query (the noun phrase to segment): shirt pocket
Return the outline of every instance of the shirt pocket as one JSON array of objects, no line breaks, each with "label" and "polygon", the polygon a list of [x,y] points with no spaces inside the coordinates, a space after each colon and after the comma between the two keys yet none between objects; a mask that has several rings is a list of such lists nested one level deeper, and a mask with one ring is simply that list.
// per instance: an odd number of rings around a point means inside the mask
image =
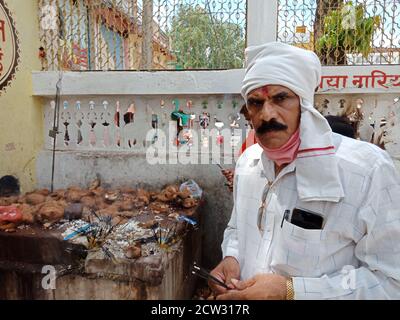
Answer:
[{"label": "shirt pocket", "polygon": [[338,233],[326,230],[308,229],[304,229],[284,220],[282,228],[278,228],[277,241],[273,249],[273,254],[271,263],[271,267],[273,271],[278,273],[292,276],[315,277],[320,277],[326,270],[321,269],[321,262],[325,262],[328,257],[336,250],[339,242],[339,237]]}]

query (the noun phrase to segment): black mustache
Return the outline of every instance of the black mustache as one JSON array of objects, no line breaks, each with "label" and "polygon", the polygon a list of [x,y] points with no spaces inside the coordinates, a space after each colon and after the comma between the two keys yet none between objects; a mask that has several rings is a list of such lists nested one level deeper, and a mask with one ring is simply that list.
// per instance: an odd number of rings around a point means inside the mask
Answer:
[{"label": "black mustache", "polygon": [[273,119],[270,121],[263,121],[263,123],[257,128],[256,133],[259,135],[261,135],[267,132],[272,131],[277,131],[286,130],[288,127],[285,125],[280,123]]}]

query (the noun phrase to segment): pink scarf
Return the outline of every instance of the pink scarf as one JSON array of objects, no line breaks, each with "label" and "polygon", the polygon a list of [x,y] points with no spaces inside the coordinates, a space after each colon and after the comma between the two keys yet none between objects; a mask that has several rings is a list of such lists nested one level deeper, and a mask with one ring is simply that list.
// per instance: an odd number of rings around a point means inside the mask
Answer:
[{"label": "pink scarf", "polygon": [[297,157],[297,153],[300,145],[300,129],[299,127],[291,137],[284,145],[279,148],[275,149],[270,149],[263,146],[260,142],[256,134],[256,139],[258,143],[263,149],[269,159],[274,161],[278,166],[285,164],[290,163]]}]

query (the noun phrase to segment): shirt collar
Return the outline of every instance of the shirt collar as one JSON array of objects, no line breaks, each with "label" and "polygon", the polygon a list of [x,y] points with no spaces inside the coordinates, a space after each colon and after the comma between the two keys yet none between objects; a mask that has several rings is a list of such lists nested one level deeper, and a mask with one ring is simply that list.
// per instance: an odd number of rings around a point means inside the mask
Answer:
[{"label": "shirt collar", "polygon": [[[297,184],[297,190],[299,199],[305,201],[327,201],[338,202],[344,195],[342,185],[339,179],[337,161],[332,168],[325,168],[318,165],[322,158],[322,157],[312,159],[309,166],[305,167],[304,165],[300,166],[303,172],[299,172],[297,165],[299,161],[305,161],[301,159],[296,159],[285,167],[278,176],[277,178],[281,177],[286,174],[295,171]],[[254,158],[252,166],[258,166],[262,176],[266,178],[270,182],[275,180],[275,175],[274,162],[268,159],[260,146],[256,145],[259,149],[256,156]],[[341,143],[342,139],[340,135],[333,133],[332,138],[336,153]],[[319,170],[315,168],[320,168]]]}]

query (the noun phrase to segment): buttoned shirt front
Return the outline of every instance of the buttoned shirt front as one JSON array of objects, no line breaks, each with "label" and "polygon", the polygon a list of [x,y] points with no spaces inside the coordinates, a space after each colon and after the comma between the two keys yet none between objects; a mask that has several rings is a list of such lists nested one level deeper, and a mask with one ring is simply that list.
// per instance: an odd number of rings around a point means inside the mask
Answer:
[{"label": "buttoned shirt front", "polygon": [[[235,172],[234,193],[234,206],[229,224],[225,232],[222,247],[223,255],[236,257],[240,265],[242,279],[247,279],[259,273],[276,273],[293,278],[295,299],[369,299],[400,298],[400,181],[389,155],[373,145],[334,134],[335,154],[344,195],[338,202],[326,200],[310,199],[301,200],[299,194],[303,193],[296,181],[296,160],[287,166],[275,178],[274,163],[267,158],[258,144],[248,148],[238,161]],[[322,229],[304,229],[284,219],[285,210],[291,212],[295,207],[321,215],[324,220]],[[266,192],[265,203],[260,229],[257,223],[263,192]],[[321,171],[331,168],[312,168],[312,170]],[[318,191],[318,184],[310,187]]]}]

